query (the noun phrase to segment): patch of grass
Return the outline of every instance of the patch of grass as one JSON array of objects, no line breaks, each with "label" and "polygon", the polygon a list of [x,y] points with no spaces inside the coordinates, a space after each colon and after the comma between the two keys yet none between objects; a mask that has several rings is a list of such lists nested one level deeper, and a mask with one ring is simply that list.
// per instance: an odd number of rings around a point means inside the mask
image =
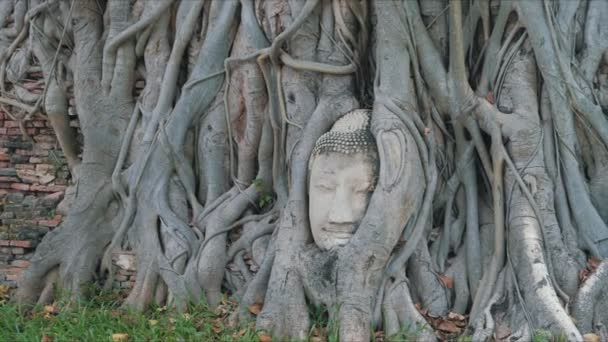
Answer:
[{"label": "patch of grass", "polygon": [[26,314],[20,313],[16,305],[7,303],[0,305],[0,341],[111,341],[114,334],[128,334],[128,341],[258,341],[258,334],[253,327],[235,328],[226,326],[226,311],[212,312],[204,304],[192,305],[183,313],[161,307],[153,308],[144,313],[121,310],[115,294],[101,293],[90,300],[73,303],[63,300],[45,307],[38,307]]}]

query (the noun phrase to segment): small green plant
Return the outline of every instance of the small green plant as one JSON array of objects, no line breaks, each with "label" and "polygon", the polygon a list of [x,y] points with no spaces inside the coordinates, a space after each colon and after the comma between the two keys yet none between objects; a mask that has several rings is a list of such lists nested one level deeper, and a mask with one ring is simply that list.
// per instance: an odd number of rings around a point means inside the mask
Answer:
[{"label": "small green plant", "polygon": [[269,205],[270,205],[273,203],[274,199],[272,195],[268,193],[264,193],[260,196],[258,204],[261,210],[262,209],[266,206]]},{"label": "small green plant", "polygon": [[545,330],[536,330],[533,334],[532,338],[532,342],[547,342],[551,341],[552,336],[550,332]]}]

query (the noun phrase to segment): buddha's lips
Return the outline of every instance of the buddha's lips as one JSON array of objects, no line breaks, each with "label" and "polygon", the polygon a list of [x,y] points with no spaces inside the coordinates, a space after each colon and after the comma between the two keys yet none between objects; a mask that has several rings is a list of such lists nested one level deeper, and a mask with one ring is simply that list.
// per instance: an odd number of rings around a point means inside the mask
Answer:
[{"label": "buddha's lips", "polygon": [[322,230],[333,235],[336,235],[344,238],[348,238],[352,236],[354,233],[354,227],[350,226],[352,227],[348,227],[348,229],[343,229],[347,227],[323,227]]}]

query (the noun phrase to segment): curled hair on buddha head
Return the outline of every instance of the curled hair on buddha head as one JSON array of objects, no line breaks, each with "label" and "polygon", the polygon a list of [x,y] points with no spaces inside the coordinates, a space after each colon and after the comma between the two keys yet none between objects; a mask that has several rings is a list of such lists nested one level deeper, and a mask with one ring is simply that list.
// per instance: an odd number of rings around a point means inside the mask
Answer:
[{"label": "curled hair on buddha head", "polygon": [[320,154],[327,152],[335,152],[347,154],[361,152],[376,151],[376,146],[374,137],[370,130],[371,111],[364,109],[357,109],[346,114],[336,121],[330,130],[324,134],[317,140],[312,153],[311,159]]},{"label": "curled hair on buddha head", "polygon": [[347,154],[362,153],[369,154],[373,161],[376,172],[378,167],[378,155],[376,143],[373,135],[370,129],[371,117],[371,110],[365,109],[356,109],[344,115],[335,122],[331,129],[320,137],[316,142],[311,155],[308,166],[309,170],[312,166],[313,160],[319,155],[332,152],[336,153]]}]

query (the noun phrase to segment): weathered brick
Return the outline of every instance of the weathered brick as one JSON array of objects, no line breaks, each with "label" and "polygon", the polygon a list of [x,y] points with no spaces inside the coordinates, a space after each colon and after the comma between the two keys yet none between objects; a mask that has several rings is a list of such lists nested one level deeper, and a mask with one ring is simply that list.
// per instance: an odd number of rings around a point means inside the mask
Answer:
[{"label": "weathered brick", "polygon": [[9,240],[10,242],[10,246],[15,247],[28,248],[32,248],[36,246],[37,244],[37,242],[32,240]]},{"label": "weathered brick", "polygon": [[14,248],[10,248],[12,254],[16,254],[18,255],[23,254],[25,253],[25,249],[20,247],[12,247]]},{"label": "weathered brick", "polygon": [[20,203],[24,200],[25,196],[23,193],[18,192],[14,192],[7,195],[7,199],[9,203]]},{"label": "weathered brick", "polygon": [[0,246],[10,246],[10,240],[0,240]]},{"label": "weathered brick", "polygon": [[15,154],[27,156],[31,155],[31,150],[29,149],[15,149]]},{"label": "weathered brick", "polygon": [[0,161],[6,161],[10,160],[10,156],[8,154],[4,153],[0,153]]},{"label": "weathered brick", "polygon": [[46,173],[50,172],[54,170],[54,166],[49,164],[37,164],[35,167],[36,172],[41,173]]},{"label": "weathered brick", "polygon": [[30,185],[21,183],[12,183],[10,186],[11,190],[12,189],[23,191],[29,191],[30,189]]},{"label": "weathered brick", "polygon": [[6,274],[6,280],[11,281],[19,281],[20,277],[21,277],[21,273],[17,274]]},{"label": "weathered brick", "polygon": [[35,169],[35,165],[27,164],[16,164],[15,167],[15,169],[20,170],[28,169],[29,170],[33,170]]},{"label": "weathered brick", "polygon": [[21,129],[19,128],[8,128],[7,131],[7,135],[21,135],[22,133]]},{"label": "weathered brick", "polygon": [[32,142],[22,141],[2,141],[4,142],[0,142],[0,146],[8,148],[10,148],[31,149],[33,145]]},{"label": "weathered brick", "polygon": [[28,155],[24,155],[14,154],[10,156],[10,163],[15,164],[28,163],[29,159]]},{"label": "weathered brick", "polygon": [[118,274],[116,275],[115,275],[114,279],[119,282],[123,282],[129,280],[129,277],[124,275]]},{"label": "weathered brick", "polygon": [[31,187],[31,191],[46,192],[54,192],[65,191],[66,187],[67,186],[61,185],[53,185],[49,186],[39,185],[32,185]]},{"label": "weathered brick", "polygon": [[10,263],[11,266],[19,268],[25,268],[29,267],[30,263],[30,261],[24,260],[15,260]]},{"label": "weathered brick", "polygon": [[19,178],[15,177],[12,177],[0,176],[0,182],[5,183],[10,183],[19,182]]},{"label": "weathered brick", "polygon": [[17,172],[16,169],[12,168],[3,168],[1,169],[0,170],[0,176],[17,176]]},{"label": "weathered brick", "polygon": [[29,159],[29,163],[33,164],[46,163],[48,160],[48,158],[34,157],[30,157]]},{"label": "weathered brick", "polygon": [[3,212],[1,213],[0,214],[0,219],[4,220],[5,219],[13,219],[15,217],[15,213],[11,212]]},{"label": "weathered brick", "polygon": [[62,220],[62,216],[60,215],[55,215],[55,217],[51,219],[45,220],[39,220],[38,223],[39,225],[49,227],[56,227],[60,224]]}]

